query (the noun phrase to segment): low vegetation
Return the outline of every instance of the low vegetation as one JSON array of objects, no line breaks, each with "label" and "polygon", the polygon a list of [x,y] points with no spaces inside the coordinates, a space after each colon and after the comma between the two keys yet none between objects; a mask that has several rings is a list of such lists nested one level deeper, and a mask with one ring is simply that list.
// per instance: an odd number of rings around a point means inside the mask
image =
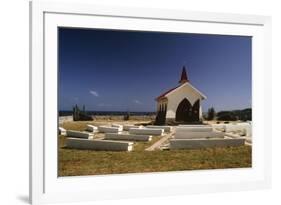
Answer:
[{"label": "low vegetation", "polygon": [[252,110],[251,108],[247,108],[242,110],[221,111],[216,113],[213,107],[212,107],[210,108],[209,108],[207,113],[203,113],[203,116],[205,120],[209,120],[228,121],[251,121],[252,119]]}]

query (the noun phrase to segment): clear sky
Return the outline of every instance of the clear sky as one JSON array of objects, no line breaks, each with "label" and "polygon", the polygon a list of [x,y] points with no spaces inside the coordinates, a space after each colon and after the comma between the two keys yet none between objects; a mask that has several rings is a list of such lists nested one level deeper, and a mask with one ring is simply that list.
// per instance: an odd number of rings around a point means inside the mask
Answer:
[{"label": "clear sky", "polygon": [[212,106],[218,111],[222,110],[243,109],[251,106],[251,37],[241,36],[210,35],[204,34],[189,34],[153,32],[100,30],[83,29],[59,28],[59,110],[71,110],[73,105],[85,105],[87,110],[98,111],[156,111],[156,97],[170,88],[177,87],[183,65],[187,67],[187,73],[191,84],[208,97],[202,102],[204,112]]}]

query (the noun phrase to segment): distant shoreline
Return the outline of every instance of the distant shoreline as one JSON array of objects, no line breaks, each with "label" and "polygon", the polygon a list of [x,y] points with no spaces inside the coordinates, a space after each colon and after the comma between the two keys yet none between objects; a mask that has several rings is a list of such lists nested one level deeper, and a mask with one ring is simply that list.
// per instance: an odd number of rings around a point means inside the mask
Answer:
[{"label": "distant shoreline", "polygon": [[[92,115],[93,119],[93,121],[128,121],[154,121],[156,116],[157,115],[154,114],[150,115],[130,115],[129,120],[124,120],[124,115]],[[68,122],[73,121],[73,117],[72,115],[69,115],[65,116],[58,116],[59,125],[65,122]]]},{"label": "distant shoreline", "polygon": [[[93,116],[123,116],[129,114],[131,116],[149,116],[156,115],[156,112],[139,112],[131,111],[133,112],[127,111],[86,111],[87,114]],[[66,111],[62,110],[64,111],[59,111],[59,117],[68,116],[72,116],[73,111]]]}]

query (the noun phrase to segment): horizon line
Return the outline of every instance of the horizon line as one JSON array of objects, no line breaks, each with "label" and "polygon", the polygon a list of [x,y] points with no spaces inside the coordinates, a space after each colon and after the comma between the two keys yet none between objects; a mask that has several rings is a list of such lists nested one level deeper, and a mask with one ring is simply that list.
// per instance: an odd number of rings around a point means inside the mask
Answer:
[{"label": "horizon line", "polygon": [[[130,112],[128,113],[133,112],[146,112],[151,113],[155,113],[158,111],[127,111],[129,110],[123,111],[119,111],[113,110],[107,111],[91,110],[84,110],[87,112]],[[248,109],[252,109],[252,107],[245,107],[247,108],[236,109],[220,110],[216,111],[215,109],[216,112],[231,111],[243,110]],[[58,112],[64,112],[62,111],[72,112],[72,110],[58,110]],[[207,110],[206,112],[208,112]]]}]

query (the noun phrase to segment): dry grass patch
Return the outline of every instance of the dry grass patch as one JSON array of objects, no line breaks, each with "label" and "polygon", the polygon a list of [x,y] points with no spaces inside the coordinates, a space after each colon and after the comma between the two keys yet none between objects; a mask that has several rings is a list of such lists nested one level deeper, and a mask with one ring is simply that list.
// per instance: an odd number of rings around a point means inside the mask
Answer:
[{"label": "dry grass patch", "polygon": [[[65,137],[61,136],[59,138],[59,150],[58,154],[59,158],[59,176],[70,176],[93,175],[115,174],[128,173],[154,172],[171,171],[195,170],[202,169],[211,169],[238,168],[251,167],[252,163],[251,159],[252,151],[250,146],[219,148],[192,150],[145,151],[144,150],[160,139],[162,137],[153,137],[153,140],[148,142],[137,142],[134,146],[134,151],[130,152],[90,151],[92,150],[77,150],[64,148],[64,143]],[[65,123],[63,127],[67,129],[84,130],[88,122],[79,123],[73,122]]]}]

